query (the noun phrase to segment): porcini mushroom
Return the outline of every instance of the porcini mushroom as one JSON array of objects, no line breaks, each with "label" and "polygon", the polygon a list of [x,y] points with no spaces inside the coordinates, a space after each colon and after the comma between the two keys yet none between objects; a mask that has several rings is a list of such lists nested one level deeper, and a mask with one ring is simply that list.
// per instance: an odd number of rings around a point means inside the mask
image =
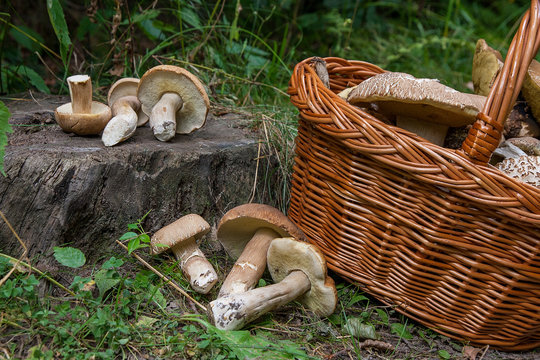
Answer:
[{"label": "porcini mushroom", "polygon": [[219,298],[211,302],[208,308],[209,317],[216,327],[225,330],[233,330],[238,329],[268,312],[292,301],[297,300],[320,317],[332,315],[337,304],[337,294],[333,279],[327,275],[326,262],[324,256],[316,246],[290,238],[277,238],[271,242],[268,251],[268,267],[275,284],[250,290],[244,293],[232,294]]},{"label": "porcini mushroom", "polygon": [[106,105],[96,101],[92,101],[92,84],[89,75],[74,75],[67,78],[70,94],[71,102],[60,106],[55,111],[55,118],[57,122],[64,131],[70,133],[74,133],[78,135],[90,135],[99,134],[104,128],[111,118],[111,109]]},{"label": "porcini mushroom", "polygon": [[218,225],[217,237],[229,255],[237,260],[223,283],[218,296],[223,296],[233,293],[242,293],[256,286],[266,267],[266,256],[268,247],[273,239],[283,237],[293,237],[299,239],[304,239],[303,232],[279,210],[269,205],[251,203],[238,206],[230,210],[223,216]]},{"label": "porcini mushroom", "polygon": [[504,65],[502,59],[500,52],[495,50],[488,45],[484,39],[479,39],[477,42],[473,58],[472,73],[472,80],[475,94],[487,96],[489,93],[495,79]]},{"label": "porcini mushroom", "polygon": [[533,59],[529,67],[525,78],[523,84],[522,88],[522,92],[523,96],[529,105],[532,113],[538,123],[540,123],[540,63]]},{"label": "porcini mushroom", "polygon": [[196,241],[209,232],[210,226],[202,217],[196,214],[190,214],[182,217],[157,231],[151,238],[151,249],[154,254],[158,254],[166,250],[171,249],[180,263],[180,267],[188,280],[195,291],[204,294],[208,293],[217,281],[218,277],[212,265],[199,248]]},{"label": "porcini mushroom", "polygon": [[205,122],[209,106],[209,100],[202,84],[198,78],[186,70],[177,66],[169,65],[159,65],[148,70],[142,77],[139,84],[137,94],[142,106],[142,110],[150,117],[150,124],[156,138],[161,141],[167,141],[173,138],[176,133],[187,134],[203,126]]},{"label": "porcini mushroom", "polygon": [[347,100],[350,104],[367,107],[371,104],[375,104],[379,113],[396,117],[396,125],[410,131],[438,145],[442,146],[449,127],[457,127],[474,123],[476,115],[483,108],[486,98],[479,95],[463,93],[444,85],[433,79],[420,79],[408,74],[395,72],[385,72],[371,77],[355,87],[348,96]]},{"label": "porcini mushroom", "polygon": [[113,117],[104,128],[102,136],[102,140],[105,146],[113,146],[121,142],[126,140],[132,136],[138,126],[142,126],[148,121],[148,117],[141,109],[141,105],[137,95],[137,90],[139,79],[135,78],[123,78],[114,83],[111,87],[108,93],[108,103],[111,108]]}]

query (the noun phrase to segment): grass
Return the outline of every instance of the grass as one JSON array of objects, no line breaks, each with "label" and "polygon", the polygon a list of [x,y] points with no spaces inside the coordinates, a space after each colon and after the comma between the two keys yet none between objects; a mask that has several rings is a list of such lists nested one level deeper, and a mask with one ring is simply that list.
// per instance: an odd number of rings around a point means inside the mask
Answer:
[{"label": "grass", "polygon": [[[73,4],[55,0],[38,3],[49,16],[49,23],[32,25],[22,7],[15,1],[7,0],[0,7],[0,93],[14,93],[28,90],[66,94],[65,79],[70,74],[86,73],[92,76],[96,98],[103,101],[110,86],[118,77],[139,76],[160,62],[182,66],[197,75],[206,84],[214,112],[242,112],[252,119],[251,127],[261,133],[261,156],[272,156],[276,162],[261,172],[267,193],[282,210],[287,210],[297,113],[285,93],[293,65],[309,56],[334,56],[368,61],[389,70],[407,72],[420,77],[434,77],[459,90],[468,91],[474,48],[477,38],[485,38],[490,45],[504,54],[526,4],[509,0],[483,1],[418,1],[396,0],[367,2],[329,0],[315,4],[297,1],[265,2],[216,1],[208,2],[194,0],[121,2],[112,0],[84,2],[84,8],[69,8]],[[0,359],[104,358],[199,358],[203,359],[252,358],[290,358],[463,359],[467,344],[446,338],[400,315],[391,307],[380,304],[354,286],[338,281],[339,309],[327,320],[316,319],[297,304],[291,304],[263,317],[243,331],[223,332],[210,325],[203,311],[159,276],[141,265],[132,255],[139,254],[182,289],[188,289],[188,283],[179,273],[174,261],[147,257],[142,246],[148,241],[140,222],[127,229],[132,233],[121,238],[129,247],[130,254],[119,247],[108,257],[94,264],[83,264],[74,271],[67,265],[61,281],[36,269],[15,265],[15,260],[0,253]],[[8,131],[8,115],[0,111],[0,156],[5,144],[2,133]],[[209,256],[215,267],[225,269],[232,265],[221,253]],[[489,348],[481,348],[477,358],[496,359],[508,357]],[[217,293],[204,296],[184,290],[199,303],[207,304]]]}]

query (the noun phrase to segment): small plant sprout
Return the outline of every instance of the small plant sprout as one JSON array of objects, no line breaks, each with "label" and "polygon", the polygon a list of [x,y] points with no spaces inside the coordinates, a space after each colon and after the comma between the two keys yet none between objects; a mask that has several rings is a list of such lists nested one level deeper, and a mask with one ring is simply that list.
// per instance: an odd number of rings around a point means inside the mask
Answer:
[{"label": "small plant sprout", "polygon": [[218,225],[217,237],[229,255],[237,260],[232,269],[224,281],[219,293],[219,297],[235,293],[242,293],[255,287],[262,275],[266,267],[266,260],[268,247],[273,239],[283,237],[293,237],[299,239],[304,239],[303,232],[279,210],[268,205],[252,203],[241,205],[230,210],[223,216]]},{"label": "small plant sprout", "polygon": [[150,125],[156,138],[161,141],[167,141],[172,139],[176,133],[187,134],[202,127],[205,123],[210,103],[203,85],[197,77],[181,67],[170,65],[159,65],[148,70],[142,77],[139,84],[137,95],[141,103],[143,112],[150,117]]},{"label": "small plant sprout", "polygon": [[207,294],[218,280],[217,274],[212,265],[206,258],[197,245],[197,240],[199,239],[210,231],[210,226],[203,218],[196,214],[190,214],[180,218],[174,222],[157,231],[151,239],[151,249],[154,254],[158,254],[168,249],[171,249],[180,263],[180,267],[190,283],[192,287],[197,293]]},{"label": "small plant sprout", "polygon": [[55,118],[57,122],[64,131],[70,133],[74,133],[78,135],[93,135],[98,134],[104,129],[111,117],[111,109],[106,105],[96,101],[92,101],[92,84],[89,75],[74,75],[67,78],[71,98],[71,102],[58,107],[55,112]]},{"label": "small plant sprout", "polygon": [[143,125],[148,121],[148,117],[141,109],[141,105],[137,95],[137,88],[139,83],[139,79],[133,78],[122,78],[112,85],[108,93],[108,103],[111,108],[113,117],[108,123],[103,132],[102,136],[102,140],[105,146],[113,146],[131,137],[134,133],[137,127]]},{"label": "small plant sprout", "polygon": [[250,290],[243,293],[231,294],[217,299],[211,302],[208,309],[209,317],[219,329],[228,330],[238,329],[268,312],[292,301],[297,300],[319,316],[328,316],[333,313],[337,304],[337,293],[333,279],[327,275],[326,262],[324,256],[318,248],[311,244],[290,238],[279,238],[273,240],[268,249],[268,267],[275,284]]}]

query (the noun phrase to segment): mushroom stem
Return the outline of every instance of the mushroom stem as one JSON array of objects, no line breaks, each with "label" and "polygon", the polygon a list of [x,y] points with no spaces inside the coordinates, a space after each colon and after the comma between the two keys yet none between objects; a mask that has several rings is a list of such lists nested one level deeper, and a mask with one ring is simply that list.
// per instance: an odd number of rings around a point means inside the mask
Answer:
[{"label": "mushroom stem", "polygon": [[105,146],[113,146],[124,140],[128,139],[136,131],[138,118],[137,112],[141,106],[139,101],[136,96],[124,96],[116,101],[111,108],[114,117],[109,121],[102,134],[102,140]]},{"label": "mushroom stem", "polygon": [[310,280],[303,271],[297,270],[291,272],[279,283],[250,290],[244,293],[232,294],[219,298],[211,302],[208,308],[208,315],[217,328],[225,330],[234,330],[242,328],[246,324],[256,319],[262,315],[296,299],[310,290],[311,286]]},{"label": "mushroom stem", "polygon": [[266,267],[267,253],[268,247],[273,239],[280,237],[278,233],[271,229],[267,228],[260,228],[253,236],[246,246],[222,285],[218,297],[229,295],[229,294],[242,293],[251,289],[256,286]]},{"label": "mushroom stem", "polygon": [[416,134],[421,137],[431,142],[436,145],[443,146],[449,126],[442,124],[425,121],[411,117],[397,116],[396,119],[396,125],[399,127],[409,131]]},{"label": "mushroom stem", "polygon": [[212,265],[198,247],[196,243],[195,237],[191,237],[183,242],[178,244],[171,248],[176,257],[179,261],[179,265],[182,271],[190,283],[192,288],[199,293],[205,294],[209,292],[218,279],[217,274]]},{"label": "mushroom stem", "polygon": [[171,92],[166,92],[161,97],[159,101],[153,106],[150,116],[150,124],[156,138],[161,141],[167,141],[173,138],[176,132],[176,113],[183,105],[183,100],[178,94]]},{"label": "mushroom stem", "polygon": [[71,100],[72,112],[76,114],[87,114],[91,113],[92,103],[92,85],[90,77],[87,75],[74,75],[67,78],[70,94]]}]

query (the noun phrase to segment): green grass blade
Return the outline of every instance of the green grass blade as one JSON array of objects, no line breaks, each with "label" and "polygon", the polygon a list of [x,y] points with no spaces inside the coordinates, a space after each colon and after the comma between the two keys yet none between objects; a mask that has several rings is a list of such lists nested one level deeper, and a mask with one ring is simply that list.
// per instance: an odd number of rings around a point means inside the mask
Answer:
[{"label": "green grass blade", "polygon": [[47,0],[47,9],[52,26],[60,44],[60,52],[62,61],[66,68],[68,59],[69,49],[72,43],[69,35],[69,31],[66,23],[63,10],[58,0]]},{"label": "green grass blade", "polygon": [[0,173],[5,176],[4,167],[3,169],[4,163],[5,147],[7,144],[7,133],[11,133],[13,130],[9,123],[9,119],[11,115],[9,110],[1,100],[0,102]]}]

